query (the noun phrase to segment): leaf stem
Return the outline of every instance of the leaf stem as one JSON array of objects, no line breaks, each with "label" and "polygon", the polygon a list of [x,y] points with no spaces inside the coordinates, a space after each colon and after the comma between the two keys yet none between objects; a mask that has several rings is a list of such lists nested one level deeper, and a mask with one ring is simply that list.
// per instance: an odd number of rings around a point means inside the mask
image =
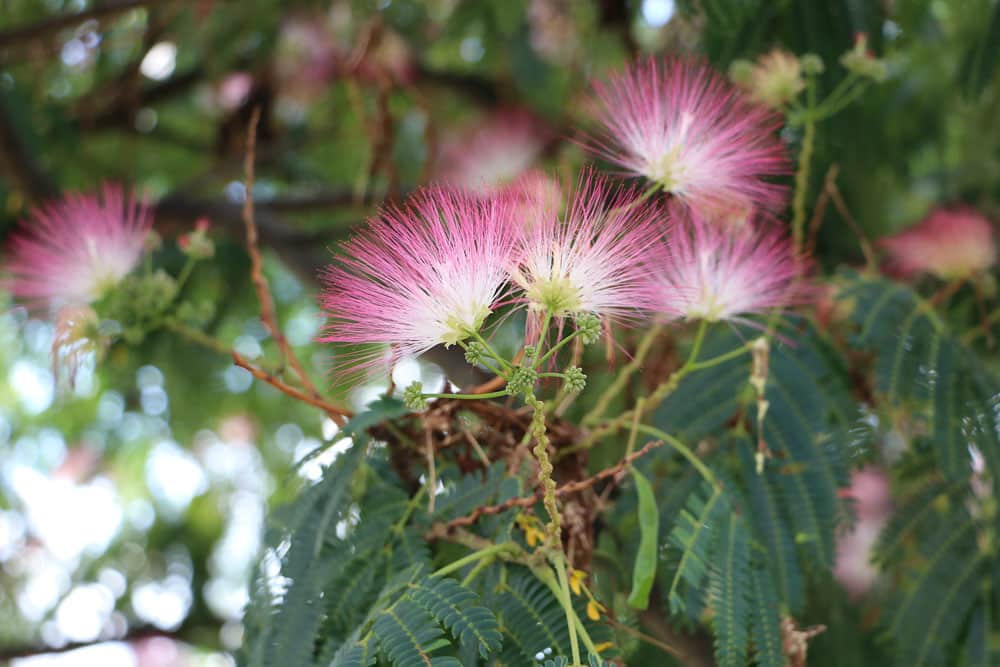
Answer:
[{"label": "leaf stem", "polygon": [[471,400],[497,398],[510,395],[507,390],[500,390],[492,392],[477,394],[451,393],[434,393],[422,394],[424,398],[431,399],[436,399],[441,398],[450,399]]},{"label": "leaf stem", "polygon": [[805,215],[805,204],[809,181],[809,174],[814,146],[816,125],[815,110],[815,81],[810,77],[807,89],[808,103],[807,112],[804,117],[804,129],[802,147],[800,152],[796,174],[793,204],[792,234],[796,257],[800,256],[803,246],[803,242]]},{"label": "leaf stem", "polygon": [[714,486],[717,486],[717,480],[709,467],[700,460],[694,452],[676,437],[662,430],[650,425],[639,424],[635,427],[639,431],[661,440],[688,460],[704,479]]},{"label": "leaf stem", "polygon": [[565,563],[565,559],[560,543],[557,550],[552,555],[551,559],[557,573],[560,589],[562,605],[565,611],[570,641],[572,660],[573,665],[582,665],[581,661],[576,628],[574,621],[575,611],[573,607],[571,593],[569,586]]},{"label": "leaf stem", "polygon": [[516,543],[511,542],[501,542],[472,553],[451,563],[440,568],[432,573],[430,577],[442,577],[459,570],[467,565],[486,558],[494,558],[502,555],[506,553],[515,553],[517,549]]}]

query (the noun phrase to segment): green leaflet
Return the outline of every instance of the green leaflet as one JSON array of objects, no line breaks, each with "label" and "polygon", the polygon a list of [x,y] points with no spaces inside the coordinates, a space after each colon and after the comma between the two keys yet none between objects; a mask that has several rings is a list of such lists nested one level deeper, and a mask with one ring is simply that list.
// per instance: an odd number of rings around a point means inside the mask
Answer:
[{"label": "green leaflet", "polygon": [[785,661],[780,624],[780,604],[772,580],[767,569],[761,566],[750,566],[750,573],[752,588],[749,598],[750,606],[750,629],[756,663],[761,667],[784,667]]},{"label": "green leaflet", "polygon": [[632,472],[638,498],[638,513],[640,532],[640,542],[633,569],[632,591],[627,600],[628,605],[636,609],[644,610],[648,607],[650,592],[655,579],[657,563],[659,513],[653,489],[647,479],[637,470],[633,468]]},{"label": "green leaflet", "polygon": [[454,580],[447,578],[424,578],[413,585],[409,595],[416,603],[424,608],[445,625],[463,645],[471,645],[478,649],[479,654],[485,658],[493,651],[499,650],[502,644],[502,639],[497,620],[491,611],[480,605],[477,595]]},{"label": "green leaflet", "polygon": [[669,536],[669,541],[680,553],[679,561],[670,582],[668,596],[671,613],[676,614],[685,613],[688,607],[683,588],[701,595],[702,584],[708,572],[714,533],[718,528],[717,524],[721,516],[730,510],[729,500],[721,488],[704,483],[691,493]]},{"label": "green leaflet", "polygon": [[749,539],[745,525],[741,517],[731,512],[720,514],[709,574],[709,587],[713,612],[712,621],[715,637],[715,656],[718,667],[743,667],[747,661],[751,618],[749,600],[752,590],[750,567]]}]

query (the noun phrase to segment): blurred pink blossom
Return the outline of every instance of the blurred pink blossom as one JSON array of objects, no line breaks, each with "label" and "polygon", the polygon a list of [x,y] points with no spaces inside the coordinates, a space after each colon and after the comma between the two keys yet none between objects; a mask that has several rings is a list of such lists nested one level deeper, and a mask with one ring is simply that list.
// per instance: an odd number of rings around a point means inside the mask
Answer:
[{"label": "blurred pink blossom", "polygon": [[887,270],[892,274],[906,278],[927,273],[946,280],[967,278],[990,268],[997,262],[997,246],[992,223],[977,211],[969,207],[936,208],[919,223],[895,235],[881,239],[879,245],[888,253]]}]

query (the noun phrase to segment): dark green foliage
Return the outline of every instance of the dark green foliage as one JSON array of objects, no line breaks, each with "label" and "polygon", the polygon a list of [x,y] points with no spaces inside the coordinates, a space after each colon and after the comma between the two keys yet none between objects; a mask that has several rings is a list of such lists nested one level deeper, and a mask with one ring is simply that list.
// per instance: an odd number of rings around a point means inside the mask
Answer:
[{"label": "dark green foliage", "polygon": [[[719,431],[739,409],[740,389],[745,386],[750,373],[750,359],[748,355],[729,360],[710,369],[690,375],[681,382],[676,391],[663,402],[655,412],[654,424],[686,441],[691,441]],[[711,358],[729,351],[743,343],[746,338],[728,328],[717,327],[707,336],[700,357]]]},{"label": "dark green foliage", "polygon": [[780,625],[780,603],[769,572],[764,567],[754,565],[749,568],[751,588],[748,600],[750,607],[750,629],[755,661],[761,667],[783,667],[785,663]]},{"label": "dark green foliage", "polygon": [[954,478],[967,478],[971,473],[968,445],[973,443],[982,454],[992,475],[1000,472],[1000,443],[995,416],[1000,381],[977,363],[965,347],[950,334],[945,324],[926,301],[904,285],[883,280],[863,280],[850,274],[839,298],[852,307],[852,320],[856,326],[851,342],[854,346],[875,352],[875,388],[892,405],[908,409],[916,419],[926,424],[931,435],[930,443],[943,472]]},{"label": "dark green foliage", "polygon": [[[875,390],[895,409],[906,411],[908,428],[915,430],[913,461],[932,456],[937,465],[915,468],[905,498],[881,535],[874,555],[877,563],[900,577],[900,585],[884,624],[885,634],[897,646],[896,663],[905,666],[947,665],[953,647],[965,631],[970,661],[989,665],[990,653],[982,638],[990,613],[989,606],[980,606],[982,587],[995,563],[995,500],[978,496],[974,489],[991,489],[998,469],[998,440],[997,399],[1000,382],[974,358],[927,303],[907,287],[882,280],[864,280],[850,274],[840,298],[850,305],[854,330],[851,343],[874,353]],[[985,467],[974,475],[969,445],[980,451]]]},{"label": "dark green foliage", "polygon": [[699,596],[710,567],[715,536],[730,509],[727,496],[721,488],[704,483],[691,493],[667,538],[669,543],[676,551],[677,566],[667,577],[667,597],[672,614],[681,614],[687,612],[688,602],[686,593],[690,592]]},{"label": "dark green foliage", "polygon": [[409,594],[413,601],[427,609],[435,618],[440,620],[463,645],[468,644],[476,648],[482,657],[487,657],[491,651],[497,651],[503,643],[496,619],[490,611],[478,604],[478,597],[468,589],[463,587],[453,580],[445,578],[428,580],[422,580],[413,585]]},{"label": "dark green foliage", "polygon": [[747,661],[751,612],[749,598],[753,591],[753,582],[750,575],[750,563],[749,540],[745,525],[741,517],[733,513],[722,514],[715,536],[716,541],[709,574],[709,592],[712,610],[712,625],[715,635],[715,654],[718,667],[743,667]]},{"label": "dark green foliage", "polygon": [[382,611],[375,618],[372,631],[378,639],[381,649],[391,662],[399,667],[420,667],[427,664],[452,665],[459,664],[452,658],[430,660],[429,653],[438,645],[438,641],[443,636],[443,632],[426,610],[406,599],[403,599],[391,607]]},{"label": "dark green foliage", "polygon": [[793,530],[789,524],[788,513],[777,489],[777,472],[774,466],[767,466],[763,474],[757,475],[749,441],[743,440],[739,445],[744,465],[743,474],[747,490],[747,513],[756,539],[766,554],[762,559],[771,576],[779,596],[794,614],[802,605],[804,591],[803,576],[796,548]]},{"label": "dark green foliage", "polygon": [[522,568],[508,568],[507,579],[489,605],[498,612],[504,636],[504,651],[501,657],[501,662],[508,665],[533,664],[536,654],[549,648],[557,655],[569,655],[569,641],[563,609],[547,587]]}]

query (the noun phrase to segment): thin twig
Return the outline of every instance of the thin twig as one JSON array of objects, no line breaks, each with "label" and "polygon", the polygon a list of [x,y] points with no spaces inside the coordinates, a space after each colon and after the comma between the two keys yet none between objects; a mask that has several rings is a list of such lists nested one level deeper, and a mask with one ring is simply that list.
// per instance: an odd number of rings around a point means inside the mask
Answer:
[{"label": "thin twig", "polygon": [[316,387],[295,354],[277,321],[274,303],[267,280],[263,273],[263,264],[258,244],[258,233],[254,217],[254,199],[253,195],[256,140],[256,131],[260,116],[260,108],[256,107],[252,113],[249,123],[244,165],[245,179],[245,194],[242,215],[246,230],[246,244],[251,260],[251,277],[256,289],[261,310],[261,319],[276,343],[283,363],[288,363],[295,372],[307,393],[317,400],[321,400]]},{"label": "thin twig", "polygon": [[428,469],[427,483],[428,493],[428,515],[433,515],[435,506],[435,502],[437,482],[435,459],[435,449],[430,429],[425,429],[425,453]]},{"label": "thin twig", "polygon": [[817,245],[819,231],[825,218],[825,213],[830,197],[830,184],[834,182],[839,171],[839,165],[833,163],[828,170],[824,179],[824,185],[817,199],[809,225],[809,231],[805,254],[808,256],[813,256]]},{"label": "thin twig", "polygon": [[0,32],[0,48],[8,47],[16,43],[40,38],[67,28],[78,25],[87,20],[111,16],[136,8],[153,4],[161,4],[166,0],[108,0],[76,13],[55,15],[31,24],[19,26]]},{"label": "thin twig", "polygon": [[[542,499],[543,494],[539,492],[529,496],[513,498],[499,504],[480,507],[468,515],[454,519],[444,524],[437,524],[428,535],[428,539],[434,539],[440,537],[440,533],[445,533],[461,526],[473,525],[481,516],[495,515],[516,507],[530,507]],[[624,458],[617,464],[601,471],[588,479],[568,483],[555,489],[555,495],[559,497],[582,491],[593,486],[600,481],[616,475],[625,469],[633,462],[650,451],[662,445],[663,441],[651,441],[638,451]]]},{"label": "thin twig", "polygon": [[322,410],[336,422],[342,425],[345,417],[349,418],[353,415],[350,411],[336,406],[321,399],[289,385],[277,377],[268,373],[252,364],[237,352],[233,351],[232,356],[235,365],[247,370],[256,378],[273,386],[280,391],[293,398],[318,408]]},{"label": "thin twig", "polygon": [[877,266],[877,259],[871,243],[866,234],[850,212],[840,192],[835,180],[829,180],[825,187],[829,191],[831,199],[841,216],[849,226],[859,240],[859,244],[866,261],[866,268],[873,271]]},{"label": "thin twig", "polygon": [[606,615],[604,621],[616,629],[624,632],[661,650],[682,660],[687,657],[684,653],[668,644],[652,636],[630,627]]}]

